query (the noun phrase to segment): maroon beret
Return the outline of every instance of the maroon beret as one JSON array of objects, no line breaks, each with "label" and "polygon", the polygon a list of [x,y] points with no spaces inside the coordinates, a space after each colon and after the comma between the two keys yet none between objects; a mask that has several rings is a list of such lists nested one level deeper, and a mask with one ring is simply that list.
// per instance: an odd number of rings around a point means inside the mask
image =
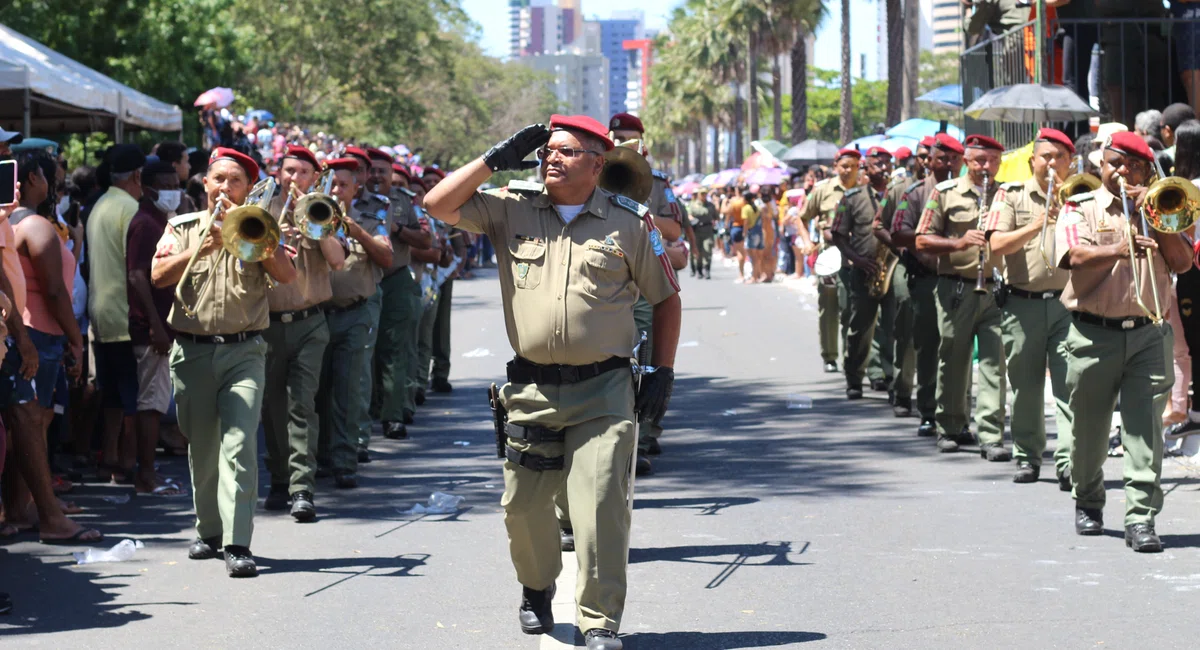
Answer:
[{"label": "maroon beret", "polygon": [[370,160],[380,160],[389,164],[392,162],[393,158],[379,148],[367,148],[366,152]]},{"label": "maroon beret", "polygon": [[346,171],[357,172],[359,168],[360,162],[357,158],[345,157],[326,160],[325,164],[326,168],[338,171]]},{"label": "maroon beret", "polygon": [[895,150],[894,154],[893,154],[896,159],[899,160],[910,158],[913,154],[912,150],[905,146],[901,146]]},{"label": "maroon beret", "polygon": [[1105,144],[1105,148],[1113,150],[1126,155],[1136,156],[1150,162],[1154,162],[1154,154],[1143,138],[1135,132],[1125,132],[1113,133]]},{"label": "maroon beret", "polygon": [[608,136],[608,131],[595,119],[585,115],[565,116],[556,114],[551,116],[550,123],[550,131],[569,130],[581,131],[599,138],[603,141],[606,151],[610,151],[615,147],[612,141]]},{"label": "maroon beret", "polygon": [[282,159],[291,158],[303,161],[312,165],[315,170],[321,169],[321,165],[314,153],[305,147],[297,145],[292,145],[288,144]]},{"label": "maroon beret", "polygon": [[1004,152],[1004,146],[994,139],[984,135],[975,134],[967,136],[965,140],[965,147],[971,148],[989,149]]},{"label": "maroon beret", "polygon": [[843,157],[849,156],[861,159],[862,155],[862,152],[855,148],[849,147],[845,147],[838,151],[834,161],[839,160]]},{"label": "maroon beret", "polygon": [[938,133],[935,138],[935,146],[940,149],[960,154],[964,154],[965,150],[962,143],[946,133]]},{"label": "maroon beret", "polygon": [[1076,151],[1073,142],[1066,134],[1058,130],[1049,128],[1041,128],[1038,132],[1035,141],[1042,142],[1040,141],[1052,142],[1066,147],[1072,156]]},{"label": "maroon beret", "polygon": [[893,155],[891,152],[884,148],[879,146],[871,146],[866,153],[866,155],[871,157],[882,156],[891,159]]},{"label": "maroon beret", "polygon": [[370,157],[364,149],[356,146],[347,146],[344,151],[344,157],[347,156],[360,159],[369,166],[370,162]]},{"label": "maroon beret", "polygon": [[645,130],[642,122],[638,117],[628,113],[623,112],[613,115],[610,121],[610,130],[614,131],[619,130],[634,130],[643,134]]},{"label": "maroon beret", "polygon": [[935,145],[936,141],[934,136],[925,136],[919,141],[918,146],[923,147],[930,148]]},{"label": "maroon beret", "polygon": [[230,160],[236,163],[244,169],[250,182],[257,183],[259,176],[259,166],[251,157],[236,150],[231,148],[221,147],[217,147],[212,152],[209,159],[210,164],[219,160]]},{"label": "maroon beret", "polygon": [[440,179],[445,179],[447,175],[445,171],[437,167],[428,167],[424,168],[421,177],[432,175],[436,176]]},{"label": "maroon beret", "polygon": [[411,171],[404,165],[399,163],[392,163],[392,170],[396,173],[400,174],[410,181],[414,180],[413,179]]}]

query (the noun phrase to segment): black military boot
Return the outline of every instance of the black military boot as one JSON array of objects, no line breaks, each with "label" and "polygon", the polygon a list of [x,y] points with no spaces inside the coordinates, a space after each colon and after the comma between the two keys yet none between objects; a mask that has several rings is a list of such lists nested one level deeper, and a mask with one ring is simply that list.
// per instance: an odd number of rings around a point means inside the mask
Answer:
[{"label": "black military boot", "polygon": [[383,432],[386,438],[394,440],[403,440],[408,438],[408,432],[405,424],[401,422],[389,421],[382,423]]},{"label": "black military boot", "polygon": [[1161,541],[1154,528],[1153,524],[1137,523],[1126,526],[1125,531],[1125,541],[1127,546],[1140,553],[1157,553],[1162,552],[1163,548]]},{"label": "black military boot", "polygon": [[1070,465],[1066,465],[1057,475],[1058,482],[1060,491],[1069,492],[1072,490],[1072,486],[1071,469]]},{"label": "black military boot", "polygon": [[639,449],[637,452],[635,462],[635,476],[645,476],[653,474],[653,465],[648,456],[647,453]]},{"label": "black military boot", "polygon": [[546,590],[536,590],[523,586],[523,597],[519,612],[519,621],[523,633],[532,635],[539,634],[549,634],[554,628],[554,622],[552,608],[552,601],[556,591],[556,585],[552,584]]},{"label": "black military boot", "polygon": [[909,417],[912,413],[911,398],[894,398],[893,405],[893,415],[898,418]]},{"label": "black military boot", "polygon": [[1009,462],[1012,458],[1011,451],[1006,448],[1000,443],[988,443],[980,446],[980,456],[990,462]]},{"label": "black military boot", "polygon": [[306,490],[302,490],[292,494],[292,503],[291,514],[297,522],[308,522],[313,521],[316,517],[316,511],[312,493]]},{"label": "black military boot", "polygon": [[917,432],[918,436],[925,437],[931,437],[936,435],[937,431],[935,422],[932,418],[926,419],[923,418]]},{"label": "black military boot", "polygon": [[587,650],[623,650],[623,642],[618,638],[616,633],[606,629],[596,628],[585,631],[585,641]]},{"label": "black military boot", "polygon": [[423,388],[418,388],[415,393],[414,397],[414,401],[416,405],[420,406],[425,404],[426,400],[426,390]]},{"label": "black military boot", "polygon": [[287,509],[288,505],[288,489],[286,485],[271,485],[270,490],[264,501],[264,509],[274,511]]},{"label": "black military boot", "polygon": [[[1103,519],[1101,510],[1092,508],[1083,508],[1076,506],[1075,526],[1076,534],[1083,536],[1097,536],[1102,534],[1103,530]],[[1129,534],[1127,530],[1127,542]]]},{"label": "black military boot", "polygon": [[1026,461],[1019,461],[1018,468],[1012,479],[1014,483],[1036,483],[1040,475],[1040,467],[1032,464]]},{"label": "black military boot", "polygon": [[256,564],[250,551],[247,547],[241,546],[229,545],[225,547],[225,561],[229,577],[239,578],[242,577],[256,577],[258,574]]},{"label": "black military boot", "polygon": [[855,400],[862,399],[863,395],[863,391],[861,386],[849,386],[846,390],[846,396],[848,400]]},{"label": "black military boot", "polygon": [[190,546],[188,552],[188,558],[195,560],[214,559],[218,557],[221,546],[220,544],[221,540],[220,536],[205,538],[197,538]]},{"label": "black military boot", "polygon": [[942,453],[951,453],[959,451],[959,444],[951,437],[943,436],[939,436],[936,443],[938,450]]}]

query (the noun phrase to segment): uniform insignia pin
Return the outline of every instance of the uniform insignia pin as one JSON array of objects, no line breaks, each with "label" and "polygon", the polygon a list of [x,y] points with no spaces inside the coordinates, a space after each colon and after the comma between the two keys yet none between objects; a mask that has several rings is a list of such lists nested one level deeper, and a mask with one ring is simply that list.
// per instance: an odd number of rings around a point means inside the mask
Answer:
[{"label": "uniform insignia pin", "polygon": [[521,262],[517,266],[518,277],[523,280],[525,279],[529,271],[529,267],[528,263]]}]

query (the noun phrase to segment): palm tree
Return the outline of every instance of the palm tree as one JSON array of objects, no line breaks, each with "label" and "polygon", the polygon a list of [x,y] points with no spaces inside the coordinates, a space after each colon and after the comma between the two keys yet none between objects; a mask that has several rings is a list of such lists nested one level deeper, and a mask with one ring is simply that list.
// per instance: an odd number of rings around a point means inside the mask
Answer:
[{"label": "palm tree", "polygon": [[773,138],[783,141],[782,88],[780,56],[789,53],[792,57],[792,128],[793,140],[798,142],[796,135],[806,135],[806,114],[807,68],[806,53],[807,35],[813,32],[825,15],[824,3],[820,0],[759,0],[762,4],[763,22],[760,34],[760,49],[772,58],[771,71]]},{"label": "palm tree", "polygon": [[[890,127],[900,121],[903,98],[903,67],[905,28],[902,12],[901,0],[885,0],[887,29],[887,75],[888,79],[885,123]],[[915,4],[914,0],[909,0],[908,4]]]},{"label": "palm tree", "polygon": [[904,54],[903,77],[903,99],[901,113],[901,119],[917,118],[916,98],[918,94],[919,46],[919,6],[917,0],[904,0]]},{"label": "palm tree", "polygon": [[839,138],[843,144],[853,139],[852,90],[851,66],[850,25],[850,0],[841,0],[841,68],[841,90]]}]

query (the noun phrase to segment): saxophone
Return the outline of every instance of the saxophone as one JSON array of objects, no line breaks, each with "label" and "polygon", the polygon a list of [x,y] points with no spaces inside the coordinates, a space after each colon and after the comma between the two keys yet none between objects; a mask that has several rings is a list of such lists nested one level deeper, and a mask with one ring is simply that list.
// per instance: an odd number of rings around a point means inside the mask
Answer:
[{"label": "saxophone", "polygon": [[889,247],[880,243],[877,247],[875,259],[877,270],[874,276],[870,278],[867,289],[868,295],[873,299],[880,300],[888,293],[899,258]]}]

